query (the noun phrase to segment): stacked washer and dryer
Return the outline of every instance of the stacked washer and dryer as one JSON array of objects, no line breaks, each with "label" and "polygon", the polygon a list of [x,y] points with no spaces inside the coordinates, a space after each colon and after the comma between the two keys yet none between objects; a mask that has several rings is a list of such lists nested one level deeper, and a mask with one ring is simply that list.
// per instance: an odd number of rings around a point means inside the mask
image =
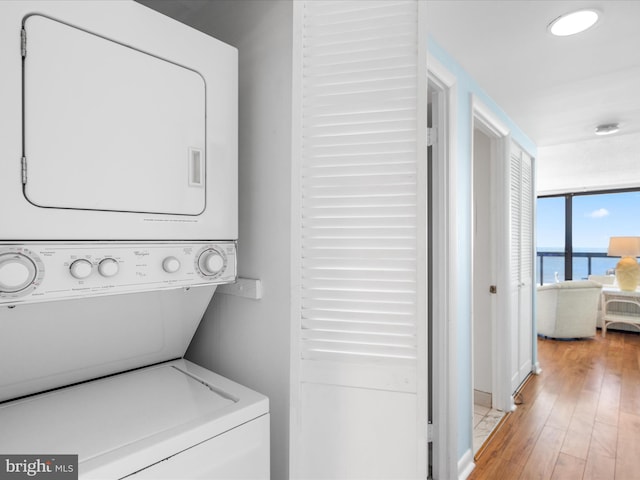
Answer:
[{"label": "stacked washer and dryer", "polygon": [[218,284],[235,281],[237,226],[237,50],[132,1],[0,1],[0,62],[3,74],[0,98],[0,403],[0,455],[78,455],[80,478],[225,478],[269,478],[269,415],[267,398],[182,358]]}]

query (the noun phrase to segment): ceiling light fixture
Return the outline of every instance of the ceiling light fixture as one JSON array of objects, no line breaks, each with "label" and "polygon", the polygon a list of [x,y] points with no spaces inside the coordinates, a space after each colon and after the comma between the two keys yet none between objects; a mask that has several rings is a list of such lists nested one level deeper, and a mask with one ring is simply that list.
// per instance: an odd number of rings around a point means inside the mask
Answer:
[{"label": "ceiling light fixture", "polygon": [[599,18],[599,13],[595,10],[590,9],[586,10],[580,10],[563,15],[557,18],[550,23],[547,28],[550,33],[556,36],[567,36],[576,34],[584,31],[590,28],[596,24]]},{"label": "ceiling light fixture", "polygon": [[598,135],[607,135],[615,133],[619,131],[619,124],[617,123],[611,123],[609,124],[604,124],[598,125],[595,129],[595,134]]}]

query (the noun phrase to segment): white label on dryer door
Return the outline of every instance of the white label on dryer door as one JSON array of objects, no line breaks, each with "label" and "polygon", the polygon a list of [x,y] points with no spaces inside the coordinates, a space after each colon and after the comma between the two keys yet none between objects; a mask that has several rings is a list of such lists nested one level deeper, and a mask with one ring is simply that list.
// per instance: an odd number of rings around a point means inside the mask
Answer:
[{"label": "white label on dryer door", "polygon": [[81,29],[40,15],[32,15],[25,19],[26,53],[24,61],[24,134],[27,171],[25,195],[32,204],[44,207],[166,214],[199,215],[205,208],[206,85],[201,75],[193,70]]}]

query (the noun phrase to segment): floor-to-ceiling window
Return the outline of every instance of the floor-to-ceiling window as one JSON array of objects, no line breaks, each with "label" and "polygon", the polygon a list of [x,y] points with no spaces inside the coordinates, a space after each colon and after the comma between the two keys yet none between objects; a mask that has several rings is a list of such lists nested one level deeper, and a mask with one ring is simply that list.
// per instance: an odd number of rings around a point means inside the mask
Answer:
[{"label": "floor-to-ceiling window", "polygon": [[539,197],[537,201],[537,281],[541,284],[564,280],[576,280],[585,279],[590,275],[611,275],[619,258],[606,256],[610,236],[640,236],[640,223],[637,219],[640,211],[640,189],[625,190],[566,194],[562,195]]}]

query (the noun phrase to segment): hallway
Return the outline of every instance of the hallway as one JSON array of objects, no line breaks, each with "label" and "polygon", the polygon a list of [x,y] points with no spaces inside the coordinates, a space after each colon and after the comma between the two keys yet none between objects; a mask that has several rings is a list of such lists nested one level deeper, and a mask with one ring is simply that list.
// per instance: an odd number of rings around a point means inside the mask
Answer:
[{"label": "hallway", "polygon": [[629,480],[640,479],[640,456],[638,448],[640,444],[640,334],[611,331],[604,340],[598,331],[596,338],[573,341],[538,339],[538,353],[542,374],[531,378],[522,390],[522,403],[505,421],[477,458],[475,471],[469,476],[469,480],[492,479],[560,479],[564,480],[585,479]]}]

